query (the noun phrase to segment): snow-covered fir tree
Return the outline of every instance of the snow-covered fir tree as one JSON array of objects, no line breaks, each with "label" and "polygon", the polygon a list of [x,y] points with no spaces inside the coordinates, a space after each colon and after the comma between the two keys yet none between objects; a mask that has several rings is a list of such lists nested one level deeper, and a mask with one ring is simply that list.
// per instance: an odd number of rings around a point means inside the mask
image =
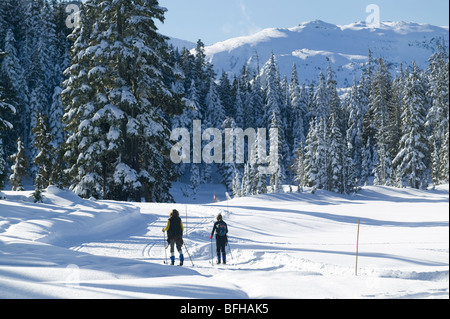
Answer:
[{"label": "snow-covered fir tree", "polygon": [[[275,55],[272,53],[271,57],[264,67],[263,73],[263,77],[266,83],[265,88],[265,100],[264,119],[264,123],[265,127],[270,128],[270,127],[274,112],[279,116],[281,113],[282,100],[281,96],[280,81],[278,67],[276,62]],[[282,125],[281,121],[278,123]],[[282,119],[278,119],[279,121]]]},{"label": "snow-covered fir tree", "polygon": [[337,116],[333,113],[330,119],[330,129],[329,160],[329,168],[327,168],[327,172],[329,175],[328,179],[328,184],[325,189],[338,193],[344,193],[346,182],[344,178],[344,165],[346,164],[345,159],[346,154],[345,150],[346,146],[340,129],[338,121]]},{"label": "snow-covered fir tree", "polygon": [[354,175],[357,180],[360,181],[362,176],[362,158],[364,146],[363,141],[363,130],[364,108],[363,103],[361,97],[361,93],[358,84],[355,78],[353,84],[350,95],[348,106],[349,119],[348,120],[348,128],[346,133],[347,147],[349,151],[352,161],[354,169]]},{"label": "snow-covered fir tree", "polygon": [[85,2],[80,25],[73,33],[72,65],[66,72],[70,79],[65,82],[66,88],[63,93],[63,99],[68,107],[65,117],[69,135],[67,142],[73,151],[68,155],[78,157],[72,160],[73,183],[71,187],[79,196],[120,199],[125,200],[172,201],[169,188],[174,176],[171,163],[168,156],[170,149],[167,143],[170,135],[169,124],[163,114],[171,115],[182,112],[181,97],[173,93],[165,82],[165,74],[173,73],[173,66],[168,63],[169,53],[165,38],[157,32],[154,20],[163,21],[166,9],[159,6],[157,1],[116,1],[109,3],[95,0]]},{"label": "snow-covered fir tree", "polygon": [[263,122],[264,118],[263,115],[265,111],[264,94],[264,89],[261,82],[261,77],[258,71],[255,76],[251,82],[251,94],[249,103],[251,104],[251,109],[254,113],[250,115],[252,121],[247,123],[252,125],[248,127],[265,127],[265,124]]},{"label": "snow-covered fir tree", "polygon": [[[225,162],[219,165],[219,171],[221,175],[221,183],[225,185],[228,191],[233,191],[233,179],[235,174],[236,168],[236,163],[228,163],[226,159],[233,158],[234,160],[234,155],[236,152],[236,146],[232,139],[233,137],[229,138],[232,140],[226,141],[225,139],[227,138],[226,131],[231,129],[235,130],[236,126],[235,122],[233,118],[227,117],[221,126],[222,130],[222,134],[224,137],[223,141],[224,141],[224,153]],[[227,146],[227,142],[228,144],[232,143],[232,147]]]},{"label": "snow-covered fir tree", "polygon": [[234,172],[232,190],[234,198],[235,197],[240,197],[242,196],[241,187],[241,180],[240,176],[239,171],[235,168]]},{"label": "snow-covered fir tree", "polygon": [[[4,96],[4,93],[5,89],[1,86],[1,82],[0,84],[0,132],[6,129],[12,129],[13,125],[7,120],[8,115],[11,114],[15,114],[16,110],[14,106],[9,102],[8,102]],[[5,53],[0,51],[0,58],[2,58],[5,54]]]},{"label": "snow-covered fir tree", "polygon": [[56,85],[52,98],[52,102],[49,111],[49,115],[48,119],[49,123],[49,128],[50,132],[53,137],[52,143],[54,147],[56,147],[64,143],[65,139],[64,131],[64,127],[62,121],[64,108],[62,104],[61,98],[62,88]]},{"label": "snow-covered fir tree", "polygon": [[306,89],[304,84],[301,88],[298,81],[298,77],[296,65],[294,63],[291,77],[291,81],[289,89],[290,97],[290,105],[292,109],[291,126],[292,133],[291,139],[292,149],[294,154],[299,149],[301,144],[304,144],[306,138],[305,135],[305,127],[304,123],[307,110]]},{"label": "snow-covered fir tree", "polygon": [[373,80],[369,100],[369,111],[372,118],[371,120],[376,131],[375,136],[376,143],[377,161],[375,162],[374,173],[375,177],[374,182],[375,185],[386,185],[390,183],[390,179],[392,159],[393,155],[389,153],[389,147],[391,139],[392,126],[389,120],[389,106],[392,92],[391,91],[392,80],[386,64],[382,58],[378,58],[378,68]]},{"label": "snow-covered fir tree", "polygon": [[439,170],[441,178],[440,181],[443,183],[449,183],[449,153],[450,149],[449,146],[449,127],[447,127],[446,132],[444,136],[444,142],[441,147],[441,155],[440,168]]},{"label": "snow-covered fir tree", "polygon": [[318,189],[318,159],[317,161],[318,154],[319,140],[317,128],[318,128],[317,121],[316,119],[313,119],[309,126],[309,131],[306,139],[304,160],[305,172],[305,178],[303,184],[305,186],[311,187],[314,190]]},{"label": "snow-covered fir tree", "polygon": [[39,151],[33,161],[37,169],[34,179],[34,185],[35,189],[33,196],[36,202],[42,202],[42,193],[44,189],[48,187],[53,173],[53,161],[55,149],[52,145],[53,138],[47,124],[47,117],[39,113],[36,120],[36,126],[32,130],[34,137],[35,148]]},{"label": "snow-covered fir tree", "polygon": [[[6,100],[3,96],[4,90],[0,83],[0,191],[4,188],[8,173],[7,170],[7,164],[5,160],[5,155],[3,143],[3,134],[5,130],[13,128],[12,124],[7,120],[9,113],[15,114],[15,108],[9,103]],[[5,53],[0,50],[0,61],[4,57]]]},{"label": "snow-covered fir tree", "polygon": [[306,164],[303,143],[300,143],[300,144],[295,154],[294,160],[293,167],[292,167],[295,173],[294,177],[294,181],[296,182],[298,189],[297,189],[299,193],[303,192],[304,187],[306,184],[306,177],[307,179],[306,171],[305,162]]},{"label": "snow-covered fir tree", "polygon": [[17,144],[17,152],[9,157],[9,159],[13,164],[11,167],[11,173],[10,178],[11,186],[13,191],[23,191],[24,189],[23,180],[28,174],[27,170],[28,166],[28,162],[26,158],[24,145],[21,139],[18,137]]},{"label": "snow-covered fir tree", "polygon": [[425,127],[426,112],[427,108],[426,91],[421,75],[421,73],[414,61],[413,64],[413,69],[407,78],[405,83],[402,114],[402,136],[400,141],[399,152],[392,163],[396,168],[396,173],[403,186],[409,186],[413,188],[424,188],[428,185],[427,160],[427,155],[429,154],[427,133]]},{"label": "snow-covered fir tree", "polygon": [[449,124],[449,62],[447,50],[444,41],[439,40],[437,52],[432,55],[429,60],[429,65],[427,71],[427,78],[429,84],[427,94],[431,100],[431,106],[428,111],[426,121],[426,125],[430,136],[431,150],[431,171],[433,183],[437,184],[448,179],[448,175],[441,170],[441,162],[446,159],[441,158],[446,153],[441,151],[442,146],[447,142],[445,134]]},{"label": "snow-covered fir tree", "polygon": [[280,151],[280,146],[282,146],[284,142],[283,140],[281,127],[279,118],[280,118],[279,112],[277,114],[277,109],[273,109],[272,113],[270,129],[276,129],[277,134],[270,134],[270,141],[271,149],[274,145],[278,145],[279,152],[277,157],[274,159],[272,155],[270,160],[275,161],[275,163],[271,162],[270,165],[276,168],[276,171],[271,174],[270,180],[271,192],[275,193],[280,192],[282,185],[285,180],[285,168],[283,159],[283,155]]},{"label": "snow-covered fir tree", "polygon": [[232,86],[228,75],[226,72],[222,72],[222,74],[219,80],[218,90],[217,91],[218,93],[224,109],[225,111],[225,115],[229,117],[234,117],[235,111],[234,106],[235,102],[234,100],[235,98],[232,92]]},{"label": "snow-covered fir tree", "polygon": [[8,175],[7,164],[4,158],[4,153],[3,140],[0,136],[0,190],[4,189],[7,179]]},{"label": "snow-covered fir tree", "polygon": [[331,112],[330,107],[330,95],[328,90],[326,81],[325,77],[321,71],[319,74],[319,81],[316,89],[312,99],[312,110],[311,108],[312,113],[310,116],[315,118],[319,121],[323,121],[327,126],[329,117]]},{"label": "snow-covered fir tree", "polygon": [[68,33],[65,23],[66,17],[65,8],[67,4],[56,0],[1,0],[0,5],[0,12],[2,24],[0,35],[0,47],[8,53],[0,67],[0,80],[4,85],[7,91],[8,98],[14,105],[17,111],[22,116],[12,116],[9,120],[16,128],[6,133],[8,137],[4,140],[5,151],[11,154],[15,148],[15,142],[19,136],[22,138],[30,165],[30,171],[35,172],[36,170],[32,162],[33,156],[37,154],[35,149],[31,130],[35,125],[35,117],[38,112],[50,113],[49,106],[55,86],[60,85],[62,78],[62,65],[67,62],[67,49],[68,41],[66,37]]},{"label": "snow-covered fir tree", "polygon": [[211,80],[208,92],[205,101],[206,106],[205,123],[206,126],[212,128],[220,128],[225,120],[225,110],[219,97],[217,90],[216,85],[213,80]]}]

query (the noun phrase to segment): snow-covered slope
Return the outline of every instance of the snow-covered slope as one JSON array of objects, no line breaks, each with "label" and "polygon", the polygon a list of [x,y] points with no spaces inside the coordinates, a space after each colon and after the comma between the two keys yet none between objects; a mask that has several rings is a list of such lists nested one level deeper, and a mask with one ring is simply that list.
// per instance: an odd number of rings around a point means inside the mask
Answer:
[{"label": "snow-covered slope", "polygon": [[[4,192],[7,200],[0,200],[0,298],[255,298],[449,298],[449,191],[447,185],[428,191],[369,186],[352,197],[321,191],[314,193],[286,193],[263,195],[210,204],[193,204],[190,198],[185,198],[186,204],[156,204],[82,200],[70,192],[51,187],[46,191],[44,204],[35,204],[30,199],[31,192]],[[187,230],[185,241],[195,266],[192,266],[186,253],[186,267],[175,267],[164,265],[165,256],[162,229],[166,224],[169,211],[174,208],[180,211]],[[230,243],[232,250],[226,266],[212,266],[210,234],[214,218],[221,211],[230,229]],[[355,276],[355,251],[358,218],[361,222],[358,269],[358,276]],[[199,200],[212,199],[214,187],[209,187],[209,194],[205,188]],[[216,197],[221,197],[217,188]]]},{"label": "snow-covered slope", "polygon": [[268,60],[272,52],[276,55],[281,74],[290,77],[293,63],[297,64],[300,81],[309,81],[317,79],[318,72],[325,71],[329,60],[337,75],[339,83],[342,87],[352,82],[354,76],[359,77],[361,65],[367,61],[369,47],[373,52],[374,58],[382,57],[392,65],[393,69],[398,67],[401,63],[410,64],[414,59],[423,69],[436,46],[438,38],[449,40],[449,27],[439,27],[426,24],[399,22],[384,22],[377,28],[373,28],[362,22],[340,26],[318,20],[303,23],[298,26],[286,29],[278,28],[266,29],[253,35],[230,39],[205,48],[206,54],[210,62],[214,64],[216,72],[221,74],[222,70],[234,74],[239,74],[244,63],[253,67],[257,65],[256,53],[259,57],[260,67]]},{"label": "snow-covered slope", "polygon": [[169,44],[174,46],[176,48],[181,52],[183,48],[190,50],[196,47],[196,43],[172,37],[170,37],[168,41]]}]

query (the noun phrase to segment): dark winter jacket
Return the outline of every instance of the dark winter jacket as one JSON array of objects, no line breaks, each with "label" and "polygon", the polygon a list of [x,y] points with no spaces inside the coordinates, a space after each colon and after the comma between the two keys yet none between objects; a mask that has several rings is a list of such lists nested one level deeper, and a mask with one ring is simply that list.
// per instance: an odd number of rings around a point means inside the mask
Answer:
[{"label": "dark winter jacket", "polygon": [[226,237],[228,230],[227,224],[223,221],[217,221],[214,225],[211,235],[212,237],[216,232],[216,237]]},{"label": "dark winter jacket", "polygon": [[184,229],[183,224],[181,218],[177,217],[173,217],[168,220],[167,227],[163,230],[168,232],[168,240],[180,237],[183,235]]}]

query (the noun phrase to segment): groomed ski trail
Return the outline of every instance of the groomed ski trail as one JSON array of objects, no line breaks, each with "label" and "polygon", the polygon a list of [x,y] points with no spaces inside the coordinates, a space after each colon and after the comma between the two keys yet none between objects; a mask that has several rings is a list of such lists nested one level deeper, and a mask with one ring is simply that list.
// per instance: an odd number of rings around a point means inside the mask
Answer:
[{"label": "groomed ski trail", "polygon": [[[82,243],[71,248],[75,251],[87,253],[94,255],[133,259],[155,263],[164,263],[165,259],[165,254],[164,250],[167,245],[162,229],[166,226],[170,211],[173,209],[179,210],[185,229],[183,238],[195,265],[200,267],[205,266],[211,266],[207,257],[211,254],[210,250],[209,233],[215,217],[219,212],[223,213],[222,209],[192,205],[187,205],[188,215],[186,222],[186,205],[176,204],[156,204],[132,203],[139,209],[142,216],[142,223],[131,225],[124,234],[107,240]],[[184,266],[188,267],[192,266],[185,247],[183,247],[185,258]],[[170,257],[170,248],[167,246],[167,257]],[[176,250],[175,255],[178,260],[178,253]]]}]

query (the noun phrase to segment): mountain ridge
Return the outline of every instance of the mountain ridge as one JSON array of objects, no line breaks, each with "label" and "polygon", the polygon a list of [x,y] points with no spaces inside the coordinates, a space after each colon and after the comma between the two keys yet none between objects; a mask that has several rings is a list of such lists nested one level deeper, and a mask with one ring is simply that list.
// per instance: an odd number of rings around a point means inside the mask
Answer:
[{"label": "mountain ridge", "polygon": [[400,64],[409,65],[414,59],[422,69],[426,67],[428,58],[434,53],[439,39],[444,39],[448,47],[449,35],[449,26],[443,27],[420,23],[399,21],[395,22],[381,22],[377,28],[362,21],[346,25],[337,25],[318,20],[301,23],[291,28],[268,28],[254,34],[233,38],[205,47],[206,56],[209,62],[213,64],[216,72],[220,77],[221,72],[226,72],[231,76],[240,74],[242,67],[246,65],[254,69],[262,68],[273,52],[277,60],[280,70],[280,75],[290,77],[292,66],[295,62],[301,82],[317,81],[319,72],[325,72],[329,62],[335,72],[340,86],[347,87],[351,85],[354,77],[358,79],[362,69],[368,60],[369,48],[372,52],[374,58],[383,57],[394,72],[399,69]]}]

